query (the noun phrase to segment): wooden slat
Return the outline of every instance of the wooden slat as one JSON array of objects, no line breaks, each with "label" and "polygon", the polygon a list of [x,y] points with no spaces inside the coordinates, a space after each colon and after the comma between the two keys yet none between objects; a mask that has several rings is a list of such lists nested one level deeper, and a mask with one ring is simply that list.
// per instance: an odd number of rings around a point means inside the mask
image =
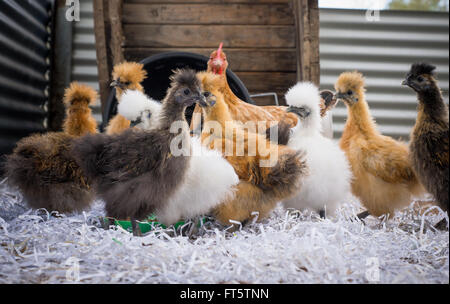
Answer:
[{"label": "wooden slat", "polygon": [[[247,49],[225,49],[231,69],[236,72],[242,71],[253,72],[296,72],[296,53],[294,49]],[[148,57],[161,53],[178,51],[189,52],[203,55],[208,57],[213,49],[205,48],[199,48],[195,49],[191,48],[126,48],[124,51],[126,59],[132,61],[140,61]]]},{"label": "wooden slat", "polygon": [[213,26],[189,25],[124,25],[124,33],[126,40],[125,45],[129,47],[197,47],[216,48],[220,42],[224,42],[224,47],[240,47],[295,48],[295,30],[293,26],[223,26],[219,25]]},{"label": "wooden slat", "polygon": [[224,4],[194,4],[190,5],[182,4],[124,4],[123,21],[126,24],[203,24],[222,24],[271,25],[294,25],[294,14],[288,4]]},{"label": "wooden slat", "polygon": [[99,81],[99,85],[101,104],[102,112],[104,111],[108,95],[109,85],[110,80],[109,79],[110,70],[112,69],[112,57],[108,48],[109,42],[107,33],[109,29],[109,23],[107,23],[106,13],[108,10],[107,4],[109,4],[103,0],[94,0],[93,4],[94,14],[94,28],[96,44],[96,51],[98,60],[97,64]]},{"label": "wooden slat", "polygon": [[311,81],[320,86],[319,45],[319,25],[318,0],[293,0],[295,17],[296,31],[297,57],[297,79],[300,81]]},{"label": "wooden slat", "polygon": [[109,2],[109,16],[111,27],[111,33],[112,33],[110,42],[110,46],[113,58],[113,64],[116,65],[121,63],[124,59],[123,52],[122,48],[124,39],[123,32],[122,18],[123,16],[123,0],[114,0]]},{"label": "wooden slat", "polygon": [[286,92],[288,88],[294,85],[297,81],[295,73],[284,73],[270,72],[266,73],[262,72],[236,72],[237,75],[245,85],[251,94],[259,93],[274,92]]}]

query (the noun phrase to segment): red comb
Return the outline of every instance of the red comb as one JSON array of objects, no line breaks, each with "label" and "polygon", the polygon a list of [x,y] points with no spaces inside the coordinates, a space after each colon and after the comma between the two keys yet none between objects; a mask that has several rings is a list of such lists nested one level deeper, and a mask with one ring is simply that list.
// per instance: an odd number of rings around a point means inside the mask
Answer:
[{"label": "red comb", "polygon": [[223,42],[221,42],[217,52],[217,55],[220,56],[222,51],[223,46]]}]

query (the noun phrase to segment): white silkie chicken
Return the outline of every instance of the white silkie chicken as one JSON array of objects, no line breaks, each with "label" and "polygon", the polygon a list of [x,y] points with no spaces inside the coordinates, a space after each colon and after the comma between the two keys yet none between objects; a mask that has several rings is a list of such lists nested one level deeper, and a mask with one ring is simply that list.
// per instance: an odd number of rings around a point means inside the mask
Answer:
[{"label": "white silkie chicken", "polygon": [[350,185],[352,177],[349,163],[343,151],[330,139],[325,137],[321,134],[320,101],[320,94],[318,89],[313,83],[299,83],[289,90],[286,96],[287,103],[289,107],[286,111],[297,114],[300,123],[296,127],[291,130],[288,146],[296,150],[306,151],[306,161],[310,169],[310,175],[305,178],[300,192],[294,197],[283,202],[285,208],[292,208],[300,210],[308,210],[318,212],[323,219],[328,215],[333,216],[339,204],[344,200],[350,196],[351,190]]},{"label": "white silkie chicken", "polygon": [[[206,214],[213,208],[225,200],[233,197],[235,191],[234,186],[239,183],[239,179],[233,168],[222,156],[220,152],[208,148],[202,145],[199,137],[191,137],[191,152],[193,157],[190,158],[190,164],[187,172],[185,181],[170,198],[168,203],[161,209],[155,212],[159,221],[166,225],[173,224],[182,219],[190,219],[200,215]],[[118,107],[119,114],[130,120],[133,126],[148,130],[154,128],[158,123],[161,104],[156,101],[151,99],[141,92],[137,91],[127,91],[122,97],[121,102]]]}]

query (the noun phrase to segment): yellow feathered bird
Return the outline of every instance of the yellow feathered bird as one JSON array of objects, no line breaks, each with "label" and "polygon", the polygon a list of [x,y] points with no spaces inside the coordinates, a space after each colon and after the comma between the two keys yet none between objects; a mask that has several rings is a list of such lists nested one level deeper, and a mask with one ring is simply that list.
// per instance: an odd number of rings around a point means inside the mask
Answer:
[{"label": "yellow feathered bird", "polygon": [[369,211],[359,214],[360,218],[364,218],[370,214],[376,216],[386,215],[393,216],[396,209],[410,205],[413,196],[424,194],[424,188],[419,182],[414,172],[408,156],[408,148],[406,144],[397,141],[388,136],[384,136],[377,130],[376,125],[370,113],[368,104],[365,97],[365,80],[362,74],[357,72],[348,72],[341,74],[335,85],[337,99],[343,101],[348,109],[348,119],[340,143],[341,149],[344,150],[350,163],[354,177],[352,184],[352,193],[359,198],[362,204]]}]

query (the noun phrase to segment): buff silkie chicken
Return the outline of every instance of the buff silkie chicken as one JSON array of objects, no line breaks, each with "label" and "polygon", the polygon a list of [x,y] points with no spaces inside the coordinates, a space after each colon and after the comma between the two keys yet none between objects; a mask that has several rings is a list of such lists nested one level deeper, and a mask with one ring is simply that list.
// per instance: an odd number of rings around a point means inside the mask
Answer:
[{"label": "buff silkie chicken", "polygon": [[370,113],[368,104],[365,97],[365,81],[363,75],[357,72],[348,72],[341,74],[335,85],[336,91],[336,98],[343,101],[347,107],[349,116],[339,145],[345,152],[350,163],[354,177],[352,184],[352,193],[359,198],[361,203],[369,211],[359,214],[360,219],[370,214],[378,217],[384,215],[393,216],[395,211],[410,204],[414,196],[421,196],[425,190],[418,180],[409,158],[408,146],[387,136],[383,136],[377,129],[374,121]]},{"label": "buff silkie chicken", "polygon": [[[234,186],[240,181],[231,165],[224,159],[219,151],[212,150],[202,145],[200,139],[194,135],[191,140],[192,155],[185,179],[183,183],[169,199],[170,202],[156,211],[158,215],[158,220],[164,223],[173,223],[181,219],[190,219],[199,215],[206,214],[220,203],[228,199],[232,199],[234,195]],[[131,121],[131,125],[146,130],[150,130],[158,127],[158,121],[162,106],[160,103],[150,98],[141,92],[137,91],[126,91],[118,108],[118,113]]]},{"label": "buff silkie chicken", "polygon": [[78,163],[89,178],[93,179],[97,194],[105,201],[107,216],[117,219],[131,219],[134,234],[139,234],[137,227],[137,220],[145,219],[153,212],[165,224],[172,224],[178,217],[175,213],[180,207],[172,204],[180,200],[171,200],[188,180],[188,174],[192,159],[192,141],[190,137],[189,128],[185,118],[185,109],[195,103],[205,103],[205,98],[202,93],[201,85],[193,70],[178,70],[171,78],[171,85],[163,102],[157,123],[157,127],[149,130],[142,130],[134,128],[125,131],[117,135],[110,136],[103,134],[92,136],[86,136],[78,140],[72,151]]},{"label": "buff silkie chicken", "polygon": [[298,84],[289,90],[286,96],[288,107],[287,111],[296,115],[300,122],[291,131],[287,146],[293,149],[306,152],[306,164],[308,165],[310,174],[304,178],[300,192],[293,198],[283,201],[284,207],[302,210],[308,210],[317,212],[323,219],[327,215],[334,215],[336,209],[340,203],[351,196],[350,184],[352,175],[349,164],[344,152],[331,139],[324,137],[321,133],[320,102],[319,90],[314,84],[305,82]]},{"label": "buff silkie chicken", "polygon": [[207,99],[207,104],[200,103],[205,119],[204,128],[202,132],[202,143],[223,153],[225,158],[233,167],[239,177],[240,181],[236,188],[236,196],[227,200],[214,209],[213,214],[221,224],[228,224],[232,221],[237,221],[244,224],[253,218],[256,211],[259,221],[267,217],[280,201],[292,197],[300,189],[301,183],[308,170],[302,153],[280,145],[271,144],[265,136],[251,131],[246,132],[240,124],[236,124],[232,119],[223,95],[217,89],[216,81],[220,81],[217,75],[206,72],[197,74],[202,83]]},{"label": "buff silkie chicken", "polygon": [[88,106],[97,100],[97,93],[90,87],[73,82],[65,91],[64,102],[66,109],[66,116],[63,126],[63,132],[55,132],[33,135],[18,142],[13,154],[8,156],[5,164],[6,174],[10,185],[19,189],[23,194],[28,205],[36,209],[44,208],[50,211],[57,211],[63,213],[79,212],[89,207],[94,199],[94,195],[89,181],[75,161],[70,151],[71,144],[75,138],[88,134],[93,134],[97,132],[96,123]]},{"label": "buff silkie chicken", "polygon": [[[112,75],[113,80],[110,86],[116,89],[116,98],[119,105],[123,94],[126,90],[136,90],[144,93],[144,89],[141,84],[147,77],[147,73],[144,69],[144,65],[139,63],[133,62],[123,62],[123,63],[116,65],[113,70]],[[120,133],[130,127],[130,121],[126,119],[122,116],[120,114],[116,114],[109,122],[106,128],[106,133],[110,135]]]}]

